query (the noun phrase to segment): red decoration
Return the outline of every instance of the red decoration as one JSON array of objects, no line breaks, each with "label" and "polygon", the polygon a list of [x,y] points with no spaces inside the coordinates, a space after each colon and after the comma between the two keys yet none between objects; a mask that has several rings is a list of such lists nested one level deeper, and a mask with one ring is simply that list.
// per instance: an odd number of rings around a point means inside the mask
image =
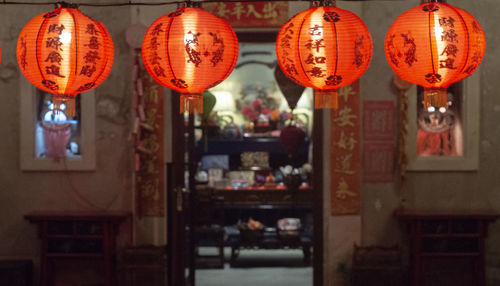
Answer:
[{"label": "red decoration", "polygon": [[446,89],[453,83],[459,81],[473,73],[477,68],[483,59],[485,50],[485,38],[483,30],[475,18],[467,12],[445,3],[425,3],[407,11],[397,18],[388,31],[385,41],[385,50],[387,59],[392,68],[403,80],[420,85],[425,88],[424,101],[424,107],[434,106],[447,107],[447,94]]},{"label": "red decoration", "polygon": [[388,140],[392,142],[395,136],[395,125],[394,102],[389,100],[385,101],[365,100],[363,103],[363,140],[367,141],[368,140],[375,141],[382,140]]},{"label": "red decoration", "polygon": [[284,96],[289,106],[292,111],[296,108],[297,104],[305,89],[305,87],[296,83],[286,76],[283,72],[279,66],[276,66],[274,74],[277,83],[279,88]]},{"label": "red decoration", "polygon": [[222,2],[203,3],[202,7],[209,12],[228,21],[232,27],[262,27],[266,28],[273,27],[280,27],[288,20],[289,4],[285,1],[267,1],[263,2],[247,1],[238,2],[220,1]]},{"label": "red decoration", "polygon": [[363,147],[363,162],[362,166],[363,170],[362,174],[364,182],[389,182],[393,181],[394,173],[394,148],[395,144],[394,140],[395,136],[395,107],[393,101],[365,100],[362,105],[363,113],[362,117],[363,121],[362,131]]},{"label": "red decoration", "polygon": [[393,182],[394,178],[394,142],[390,141],[365,141],[363,145],[363,181],[366,183]]},{"label": "red decoration", "polygon": [[158,18],[149,28],[144,38],[142,49],[143,60],[148,73],[159,83],[181,93],[181,104],[180,108],[181,114],[185,111],[201,113],[203,104],[202,92],[209,88],[214,87],[228,77],[236,63],[238,55],[238,43],[235,33],[226,21],[211,14],[200,8],[187,7],[179,9],[171,13]]},{"label": "red decoration", "polygon": [[296,154],[301,146],[305,141],[306,136],[305,132],[301,129],[293,125],[291,125],[284,127],[281,131],[280,136],[280,140],[286,151],[291,155],[292,155]]},{"label": "red decoration", "polygon": [[71,136],[71,124],[61,124],[41,121],[41,126],[43,129],[43,137],[46,150],[46,155],[56,161],[66,156],[66,146]]},{"label": "red decoration", "polygon": [[315,98],[315,108],[337,108],[337,89],[350,84],[355,81],[367,70],[372,58],[372,38],[367,28],[361,19],[350,11],[331,6],[322,6],[320,7],[313,7],[298,14],[292,18],[281,28],[276,41],[276,52],[279,64],[284,73],[290,78],[302,85],[316,89]]},{"label": "red decoration", "polygon": [[361,137],[360,90],[360,82],[357,81],[352,84],[339,90],[340,97],[338,110],[330,112],[330,119],[331,123],[330,130],[330,155],[324,155],[330,157],[330,166],[331,209],[332,216],[355,214],[359,214],[361,209],[361,188],[362,190],[361,177],[362,173],[361,168],[362,164],[361,159]]},{"label": "red decoration", "polygon": [[68,101],[69,107],[69,113],[74,113],[74,96],[79,93],[93,89],[104,81],[111,71],[114,55],[114,49],[111,37],[102,23],[93,20],[83,14],[77,9],[60,7],[50,12],[39,15],[32,19],[23,29],[20,34],[17,45],[17,58],[21,71],[30,82],[38,88],[54,94],[54,102],[57,106],[63,101]]}]

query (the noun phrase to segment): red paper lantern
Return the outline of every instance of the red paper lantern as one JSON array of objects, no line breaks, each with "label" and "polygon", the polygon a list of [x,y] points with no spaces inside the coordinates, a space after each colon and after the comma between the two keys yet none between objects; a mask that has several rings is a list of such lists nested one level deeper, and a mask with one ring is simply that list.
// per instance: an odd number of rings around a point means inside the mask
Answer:
[{"label": "red paper lantern", "polygon": [[372,58],[372,38],[366,26],[358,16],[349,11],[331,6],[319,6],[301,12],[292,18],[281,28],[276,41],[276,53],[280,67],[286,75],[301,85],[315,89],[315,108],[337,108],[337,96],[336,92],[340,87],[348,85],[355,81],[367,70]]},{"label": "red paper lantern", "polygon": [[58,7],[53,11],[39,15],[26,24],[19,36],[17,46],[17,60],[22,72],[29,81],[38,88],[56,95],[53,100],[57,106],[63,101],[67,101],[70,105],[70,112],[74,112],[74,105],[71,105],[76,94],[93,89],[104,81],[111,71],[114,55],[114,49],[112,39],[105,27],[99,22],[95,21],[81,13],[78,9]]},{"label": "red paper lantern", "polygon": [[233,30],[226,21],[200,8],[187,7],[179,9],[174,12],[160,17],[149,27],[144,38],[142,49],[144,65],[151,76],[159,83],[171,89],[177,90],[181,94],[180,113],[185,111],[201,113],[203,108],[203,98],[201,93],[207,89],[215,86],[227,78],[235,66],[238,55],[238,40]]},{"label": "red paper lantern", "polygon": [[459,81],[472,74],[477,68],[484,57],[485,47],[485,38],[483,30],[475,18],[467,12],[445,3],[424,3],[419,6],[409,10],[397,18],[388,31],[385,41],[385,50],[387,59],[393,70],[404,80],[424,87],[424,107],[430,106],[447,107],[447,94],[446,89],[453,83]]}]

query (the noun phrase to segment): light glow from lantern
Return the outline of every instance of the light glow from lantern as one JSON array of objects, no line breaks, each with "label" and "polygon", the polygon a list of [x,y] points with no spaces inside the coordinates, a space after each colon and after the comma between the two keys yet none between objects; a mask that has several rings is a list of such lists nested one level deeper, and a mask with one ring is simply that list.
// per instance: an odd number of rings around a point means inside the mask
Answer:
[{"label": "light glow from lantern", "polygon": [[437,61],[435,64],[436,68],[442,76],[447,77],[448,75],[449,70],[447,69],[442,69],[440,68],[440,64],[441,60],[446,60],[446,56],[443,52],[448,44],[444,41],[440,40],[442,36],[443,36],[445,31],[444,30],[439,24],[439,20],[441,16],[441,12],[440,14],[439,11],[435,11],[437,12],[434,12],[434,18],[432,23],[430,24],[434,26],[434,38],[431,42],[436,43],[436,55]]},{"label": "light glow from lantern", "polygon": [[71,41],[72,37],[71,33],[67,32],[63,32],[59,37],[59,38],[61,42],[61,43],[65,44],[69,44]]},{"label": "light glow from lantern", "polygon": [[202,52],[202,49],[207,47],[201,47],[199,43],[199,37],[207,37],[210,35],[206,32],[202,34],[199,27],[197,29],[198,23],[198,18],[197,14],[191,14],[186,16],[184,20],[184,24],[181,28],[184,34],[184,43],[186,48],[184,51],[183,50],[186,64],[183,74],[183,78],[195,78],[197,66],[189,63],[192,60],[193,54],[189,54],[188,49],[189,46],[190,51],[197,51]]},{"label": "light glow from lantern", "polygon": [[[188,48],[194,50],[198,47],[196,47],[198,41],[197,37],[194,34],[191,29],[188,28],[184,35],[184,42],[186,49]],[[190,59],[191,61],[190,56],[187,51],[184,51],[184,55],[186,64],[186,66],[183,72],[183,78],[194,78],[194,77],[196,70],[196,66],[194,65],[189,65]]]},{"label": "light glow from lantern", "polygon": [[[57,24],[51,24],[57,27],[65,27],[62,31],[59,36],[59,40],[62,44],[59,53],[62,59],[61,62],[61,75],[67,75],[71,73],[72,49],[72,41],[73,25],[71,25],[71,21],[74,21],[70,13],[66,12],[67,13],[62,13]],[[70,78],[71,77],[67,76],[56,78],[57,83],[64,91],[68,89],[68,85],[70,85]]]},{"label": "light glow from lantern", "polygon": [[189,32],[190,33],[186,33],[184,37],[184,43],[187,44],[188,44],[194,41],[195,39],[194,35],[193,34]]}]

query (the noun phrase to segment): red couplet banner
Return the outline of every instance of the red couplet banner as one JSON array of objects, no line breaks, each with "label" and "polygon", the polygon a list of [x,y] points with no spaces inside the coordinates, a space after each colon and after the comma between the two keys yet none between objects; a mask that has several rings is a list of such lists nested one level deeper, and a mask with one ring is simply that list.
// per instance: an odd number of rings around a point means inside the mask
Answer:
[{"label": "red couplet banner", "polygon": [[144,90],[143,94],[144,114],[144,120],[141,124],[141,132],[140,145],[142,152],[140,152],[140,164],[139,169],[136,173],[136,181],[138,193],[138,204],[141,215],[148,216],[161,217],[165,215],[165,191],[164,176],[165,172],[164,167],[164,137],[163,90],[163,86],[155,82],[152,77],[146,73],[143,77]]},{"label": "red couplet banner", "polygon": [[361,166],[360,143],[360,128],[361,124],[360,111],[360,86],[359,80],[348,86],[340,88],[338,92],[338,109],[331,112],[331,144],[330,148],[331,190],[331,215],[347,215],[360,213],[361,199]]}]

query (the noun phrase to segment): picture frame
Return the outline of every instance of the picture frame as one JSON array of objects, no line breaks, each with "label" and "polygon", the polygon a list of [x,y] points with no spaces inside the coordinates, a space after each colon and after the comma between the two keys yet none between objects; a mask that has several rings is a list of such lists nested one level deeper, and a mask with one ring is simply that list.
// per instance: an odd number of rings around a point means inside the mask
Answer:
[{"label": "picture frame", "polygon": [[480,72],[478,69],[474,74],[458,83],[462,85],[460,89],[461,91],[462,109],[461,114],[462,118],[463,154],[458,156],[419,156],[417,153],[417,135],[418,129],[417,116],[417,86],[413,85],[407,92],[408,100],[408,131],[406,148],[406,152],[408,156],[408,162],[407,171],[473,171],[477,170],[479,165],[480,105]]},{"label": "picture frame", "polygon": [[20,84],[20,92],[19,96],[20,100],[20,166],[22,171],[92,171],[96,169],[95,148],[95,91],[92,90],[82,93],[80,104],[82,112],[81,121],[81,140],[79,148],[81,151],[81,156],[77,157],[65,157],[59,160],[45,157],[38,157],[36,154],[36,108],[37,88],[27,81],[22,75],[19,80]]}]

